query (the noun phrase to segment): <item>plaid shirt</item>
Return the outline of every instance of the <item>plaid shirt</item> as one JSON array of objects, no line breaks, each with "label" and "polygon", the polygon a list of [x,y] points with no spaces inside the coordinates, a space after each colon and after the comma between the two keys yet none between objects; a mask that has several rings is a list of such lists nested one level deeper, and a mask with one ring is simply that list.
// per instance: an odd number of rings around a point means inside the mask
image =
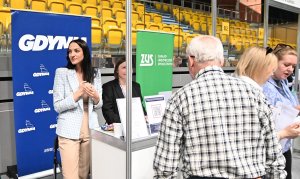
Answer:
[{"label": "plaid shirt", "polygon": [[155,178],[176,178],[177,174],[179,161],[183,161],[181,169],[184,178],[191,176],[199,176],[232,178],[253,178],[265,175],[268,178],[284,179],[287,173],[284,171],[285,161],[276,134],[271,116],[271,111],[261,91],[252,87],[241,80],[225,74],[220,67],[210,66],[202,70],[196,75],[196,79],[177,91],[171,98],[168,103],[163,118],[156,148],[154,162]]}]

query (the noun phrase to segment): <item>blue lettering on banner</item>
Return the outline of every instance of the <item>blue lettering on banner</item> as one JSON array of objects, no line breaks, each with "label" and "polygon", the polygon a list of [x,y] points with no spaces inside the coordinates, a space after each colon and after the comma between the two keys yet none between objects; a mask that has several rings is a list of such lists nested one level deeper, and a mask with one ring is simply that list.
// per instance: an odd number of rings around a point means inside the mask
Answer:
[{"label": "blue lettering on banner", "polygon": [[[16,10],[11,10],[12,32],[12,67],[13,83],[14,105],[14,113],[18,177],[22,177],[32,174],[49,170],[53,168],[53,142],[56,136],[55,132],[57,125],[57,113],[53,110],[53,86],[55,71],[58,67],[62,67],[67,64],[66,57],[68,46],[71,40],[80,38],[84,40],[91,46],[91,18],[89,17],[47,13]],[[34,124],[30,123],[34,121]]]}]

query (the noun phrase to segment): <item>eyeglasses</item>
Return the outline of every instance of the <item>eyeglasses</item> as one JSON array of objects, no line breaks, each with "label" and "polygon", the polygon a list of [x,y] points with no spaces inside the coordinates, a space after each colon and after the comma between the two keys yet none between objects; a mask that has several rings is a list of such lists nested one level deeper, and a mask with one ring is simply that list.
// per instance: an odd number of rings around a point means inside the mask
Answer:
[{"label": "eyeglasses", "polygon": [[268,54],[273,52],[275,54],[282,50],[283,49],[290,48],[291,49],[295,49],[293,47],[287,44],[283,44],[279,43],[281,44],[277,44],[275,48],[273,49],[270,47],[266,47],[266,55],[268,55]]},{"label": "eyeglasses", "polygon": [[287,44],[283,44],[279,43],[281,44],[277,44],[273,51],[274,55],[275,54],[282,50],[287,48],[294,49],[293,47]]},{"label": "eyeglasses", "polygon": [[268,54],[273,52],[273,49],[270,47],[266,47],[266,55],[268,55]]}]

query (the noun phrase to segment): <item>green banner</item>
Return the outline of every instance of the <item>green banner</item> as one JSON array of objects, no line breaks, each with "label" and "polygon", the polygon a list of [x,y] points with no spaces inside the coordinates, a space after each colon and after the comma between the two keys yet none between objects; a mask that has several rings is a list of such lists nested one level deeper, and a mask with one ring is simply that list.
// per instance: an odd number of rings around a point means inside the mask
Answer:
[{"label": "green banner", "polygon": [[172,91],[172,76],[173,52],[174,38],[174,34],[146,31],[138,31],[137,34],[136,64],[136,80],[141,86],[143,96],[156,95],[160,92],[165,91]]}]

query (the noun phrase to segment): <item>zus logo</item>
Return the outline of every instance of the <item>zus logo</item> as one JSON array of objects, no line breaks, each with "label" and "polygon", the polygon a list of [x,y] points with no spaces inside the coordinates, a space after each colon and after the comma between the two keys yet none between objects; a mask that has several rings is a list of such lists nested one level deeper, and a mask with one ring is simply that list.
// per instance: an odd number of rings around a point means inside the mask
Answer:
[{"label": "zus logo", "polygon": [[22,92],[18,92],[17,91],[16,96],[21,96],[34,95],[34,92],[31,88],[27,83],[24,83],[23,88],[24,86],[24,91]]},{"label": "zus logo", "polygon": [[153,58],[153,54],[141,54],[141,61],[140,66],[153,66],[154,62]]},{"label": "zus logo", "polygon": [[[77,39],[80,37],[71,37],[59,36],[55,36],[47,35],[49,36],[42,35],[38,35],[34,36],[30,34],[24,34],[19,40],[19,44],[18,42],[19,48],[23,51],[41,51],[46,49],[50,50],[57,50],[64,49],[68,48],[69,42],[75,39]],[[87,41],[87,38],[85,37],[81,37],[82,40]]]}]

